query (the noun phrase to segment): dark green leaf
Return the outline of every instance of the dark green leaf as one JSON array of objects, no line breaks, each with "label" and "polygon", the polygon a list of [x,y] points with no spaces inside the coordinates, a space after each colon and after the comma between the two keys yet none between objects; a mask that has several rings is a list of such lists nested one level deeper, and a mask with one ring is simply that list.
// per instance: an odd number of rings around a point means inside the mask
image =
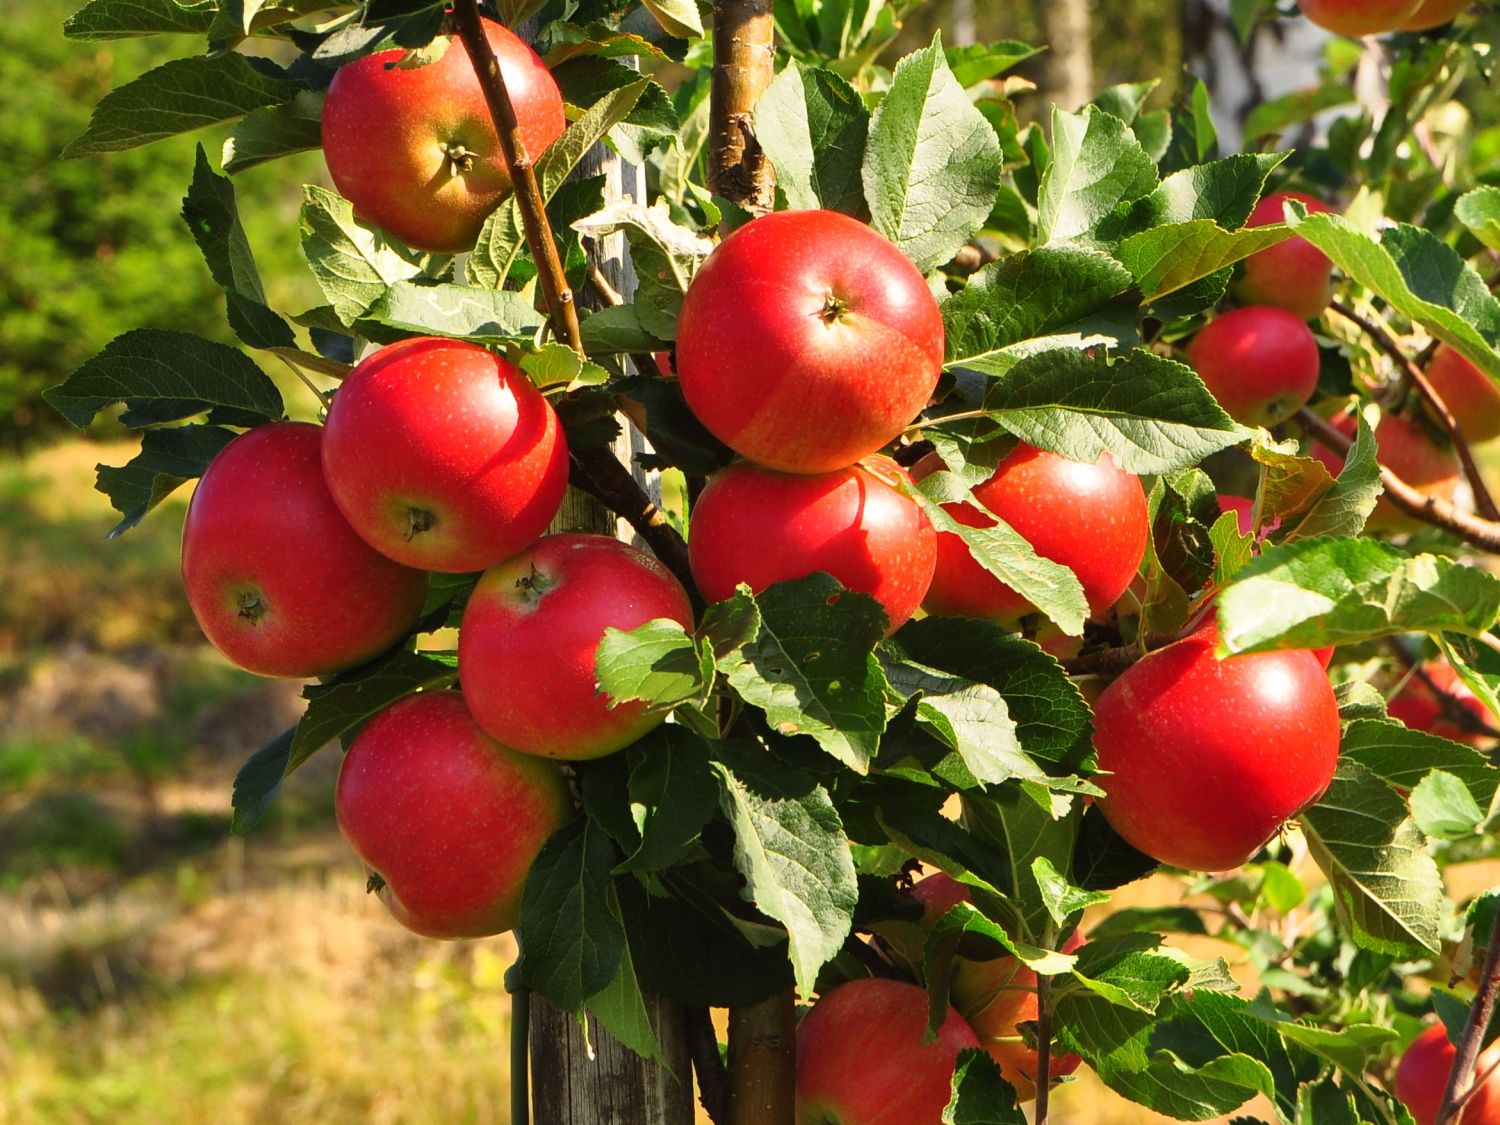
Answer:
[{"label": "dark green leaf", "polygon": [[295,731],[294,727],[284,732],[252,755],[239,770],[233,784],[231,831],[237,835],[244,835],[263,818],[278,794],[286,771],[286,764]]},{"label": "dark green leaf", "polygon": [[399,649],[379,660],[335,677],[327,682],[308,686],[302,692],[309,705],[297,727],[286,767],[289,774],[320,748],[348,732],[391,704],[419,690],[435,690],[457,681],[457,672],[452,662]]},{"label": "dark green leaf", "polygon": [[215,8],[214,0],[189,0],[183,3],[176,0],[91,0],[69,17],[64,25],[64,33],[68,38],[86,40],[106,40],[167,33],[205,33],[214,18]]},{"label": "dark green leaf", "polygon": [[108,497],[113,508],[123,517],[108,535],[113,538],[132,528],[152,509],[183,483],[201,476],[212,460],[237,435],[232,431],[213,426],[188,425],[182,427],[148,430],[143,434],[140,452],[122,468],[98,464],[96,489]]},{"label": "dark green leaf", "polygon": [[986,1051],[977,1048],[961,1051],[953,1074],[951,1099],[943,1114],[942,1125],[1025,1125],[1027,1118],[1018,1105],[1015,1089],[1002,1078],[998,1065]]}]

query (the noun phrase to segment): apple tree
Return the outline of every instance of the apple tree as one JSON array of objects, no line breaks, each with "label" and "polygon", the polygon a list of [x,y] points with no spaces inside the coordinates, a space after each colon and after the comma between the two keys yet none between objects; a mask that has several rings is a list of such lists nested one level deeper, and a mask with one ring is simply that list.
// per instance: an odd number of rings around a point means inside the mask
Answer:
[{"label": "apple tree", "polygon": [[[1076,112],[1017,115],[1037,47],[1007,40],[891,53],[913,0],[502,0],[482,12],[473,0],[90,0],[67,24],[76,39],[175,34],[186,53],[107,94],[64,158],[118,151],[217,124],[226,140],[185,169],[183,212],[242,348],[161,329],[125,332],[47,395],[78,426],[108,411],[142,440],[134,460],[98,472],[124,533],[175,488],[200,476],[183,536],[186,593],[210,641],[245,668],[309,679],[300,723],[249,758],[233,789],[236,831],[250,831],[306,758],[342,743],[339,823],[397,921],[437,938],[516,932],[515,1119],[686,1121],[692,1085],[719,1122],[1046,1122],[1055,1084],[1086,1068],[1114,1093],[1181,1121],[1253,1112],[1316,1125],[1490,1122],[1500,1093],[1491,1025],[1500,978],[1500,892],[1447,894],[1444,876],[1494,858],[1500,724],[1500,517],[1474,443],[1500,434],[1500,194],[1433,119],[1490,72],[1500,17],[1445,0],[1235,5],[1237,24],[1308,17],[1336,34],[1327,86],[1264,107],[1249,152],[1222,152],[1202,83],[1117,85]],[[336,189],[306,185],[297,240],[326,303],[294,313],[270,307],[235,205],[236,172],[321,145]],[[1311,147],[1278,146],[1318,113],[1360,50],[1389,71],[1389,101],[1344,112]],[[627,545],[557,516],[567,487],[631,529]],[[317,402],[317,422],[295,420],[262,365],[294,369]],[[624,1086],[588,1061],[607,1044],[635,1057]],[[1120,906],[1116,892],[1152,875],[1169,904]],[[530,1000],[565,1020],[527,1045]],[[727,1067],[707,1011],[729,1008]]]}]

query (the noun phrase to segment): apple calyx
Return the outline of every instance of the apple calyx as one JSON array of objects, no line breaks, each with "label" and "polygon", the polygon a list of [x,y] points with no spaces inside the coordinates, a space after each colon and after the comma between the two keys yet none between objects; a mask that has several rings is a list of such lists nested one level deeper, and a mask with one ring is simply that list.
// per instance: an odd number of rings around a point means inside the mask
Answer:
[{"label": "apple calyx", "polygon": [[378,893],[386,888],[387,884],[383,876],[377,872],[371,872],[367,878],[365,889],[367,894]]},{"label": "apple calyx", "polygon": [[238,617],[252,624],[256,624],[265,616],[267,609],[259,592],[253,591],[246,591],[241,594],[238,599],[239,606]]},{"label": "apple calyx", "polygon": [[473,171],[476,160],[475,154],[468,149],[461,141],[444,144],[445,165],[450,176],[459,176]]},{"label": "apple calyx", "polygon": [[404,538],[406,542],[412,542],[418,535],[431,530],[437,523],[437,516],[431,510],[414,507],[408,507],[408,527]]},{"label": "apple calyx", "polygon": [[845,320],[850,310],[849,303],[843,298],[831,292],[825,297],[825,302],[818,315],[825,325],[832,326]]},{"label": "apple calyx", "polygon": [[523,601],[530,607],[535,607],[554,584],[553,580],[541,573],[533,563],[528,574],[516,579],[515,585],[520,594]]}]

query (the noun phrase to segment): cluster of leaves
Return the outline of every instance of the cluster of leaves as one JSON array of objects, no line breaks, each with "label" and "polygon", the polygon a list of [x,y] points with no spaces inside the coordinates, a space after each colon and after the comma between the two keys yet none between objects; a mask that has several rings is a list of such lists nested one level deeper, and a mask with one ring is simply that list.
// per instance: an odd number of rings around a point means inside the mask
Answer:
[{"label": "cluster of leaves", "polygon": [[[905,909],[894,890],[920,860],[963,880],[980,905],[950,912],[929,942],[927,976],[940,1012],[944,963],[962,938],[992,943],[1052,978],[1056,1035],[1124,1096],[1185,1120],[1211,1118],[1263,1093],[1280,1121],[1409,1121],[1406,1111],[1364,1077],[1421,1010],[1401,981],[1437,967],[1467,926],[1444,896],[1437,859],[1486,854],[1500,775],[1482,752],[1388,721],[1379,693],[1350,676],[1341,767],[1329,792],[1298,821],[1324,882],[1305,886],[1284,843],[1232,878],[1191,884],[1223,907],[1113,912],[1075,955],[1055,952],[1086,909],[1155,868],[1091,810],[1091,713],[1077,682],[1034,640],[973,619],[922,618],[890,636],[879,604],[817,575],[712,606],[692,633],[665,621],[604,638],[596,667],[603,691],[672,713],[672,721],[622,754],[577,768],[579,813],[539,856],[522,903],[520,980],[569,1011],[586,1008],[639,1053],[658,1056],[641,989],[700,1005],[746,1005],[794,984],[805,993],[867,971],[852,942]],[[902,11],[899,4],[799,1],[777,7],[787,59],[754,116],[785,207],[837,209],[872,223],[943,291],[948,373],[919,433],[947,466],[910,493],[934,521],[1082,647],[1144,646],[1181,629],[1215,597],[1227,651],[1340,644],[1358,660],[1397,634],[1434,633],[1473,688],[1493,702],[1500,672],[1486,640],[1500,617],[1500,583],[1438,536],[1401,548],[1360,536],[1381,489],[1368,423],[1336,479],[1297,445],[1234,424],[1170,347],[1223,298],[1237,262],[1292,235],[1289,226],[1244,227],[1257,199],[1290,171],[1283,154],[1219,154],[1204,88],[1191,83],[1172,107],[1148,109],[1149,85],[1116,88],[1043,126],[1019,122],[1003,79],[1032,49],[1012,42],[946,50],[939,39],[884,71],[873,64]],[[503,18],[539,15],[539,45],[569,101],[571,127],[537,164],[570,281],[585,285],[584,240],[623,234],[642,280],[633,300],[584,319],[585,359],[547,337],[515,203],[501,206],[465,258],[418,254],[362,223],[335,193],[306,188],[300,244],[326,303],[290,318],[270,308],[235,204],[234,172],[318,143],[318,94],[340,62],[393,44],[422,51],[443,26],[440,4],[376,0],[310,26],[327,3],[174,0],[92,0],[68,25],[79,38],[174,32],[207,36],[208,52],[168,63],[105,97],[72,155],[121,149],[236,118],[217,171],[201,148],[183,210],[244,348],[287,361],[313,378],[338,379],[364,344],[437,333],[505,349],[556,404],[574,450],[610,443],[622,401],[651,438],[653,466],[701,479],[729,456],[690,416],[673,381],[631,373],[629,355],[670,350],[682,295],[734,206],[702,186],[709,64],[693,3],[501,2]],[[76,424],[123,403],[120,422],[143,433],[139,457],[99,477],[126,530],[244,428],[283,416],[281,396],[247,352],[176,331],[125,333],[49,395]],[[1104,453],[1147,481],[1154,534],[1137,605],[1109,627],[1091,625],[1079,581],[1007,527],[960,528],[939,504],[966,498],[1010,437],[1086,462]],[[1500,378],[1500,305],[1458,251],[1431,230],[1398,224],[1375,239],[1341,216],[1296,214],[1288,219],[1370,297]],[[236,827],[254,825],[289,771],[399,697],[456,680],[452,658],[405,644],[373,664],[309,688],[302,722],[251,758],[235,785]],[[572,174],[585,152],[603,139],[648,168],[654,203],[604,202],[601,180]],[[953,1120],[1022,1121],[992,1064],[970,1055],[956,1077]],[[1240,997],[1224,963],[1187,958],[1164,935],[1207,933],[1214,916],[1266,985],[1254,1000]],[[1201,463],[1231,458],[1258,474],[1261,539],[1241,534]],[[473,576],[437,581],[418,635],[455,623]],[[1498,229],[1488,194],[1454,208],[1486,240]],[[649,74],[670,60],[689,73],[671,94]],[[281,64],[243,49],[265,38],[287,43]],[[978,244],[995,259],[970,273],[958,255]]]}]

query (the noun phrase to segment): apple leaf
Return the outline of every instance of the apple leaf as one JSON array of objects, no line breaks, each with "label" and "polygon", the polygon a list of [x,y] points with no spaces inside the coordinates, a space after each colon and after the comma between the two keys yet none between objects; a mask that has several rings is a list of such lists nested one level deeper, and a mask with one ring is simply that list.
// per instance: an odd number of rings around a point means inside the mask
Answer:
[{"label": "apple leaf", "polygon": [[307,184],[301,214],[301,237],[303,254],[313,274],[341,324],[351,327],[397,283],[423,275],[429,257],[409,248],[355,218],[351,203],[329,190]]},{"label": "apple leaf", "polygon": [[956,81],[966,89],[995,78],[1025,61],[1041,53],[1042,49],[1018,40],[999,40],[945,48],[945,57]]},{"label": "apple leaf", "polygon": [[321,144],[321,116],[323,95],[303,89],[287,102],[252,111],[233,126],[222,144],[221,161],[224,172],[232,175],[254,166],[295,153],[319,148]]},{"label": "apple leaf", "polygon": [[1237,262],[1288,239],[1291,233],[1280,225],[1266,226],[1227,231],[1210,219],[1195,220],[1158,226],[1122,240],[1117,250],[1118,257],[1131,272],[1147,301],[1155,301],[1214,275]]},{"label": "apple leaf", "polygon": [[889,89],[873,116],[861,174],[874,228],[891,240],[925,273],[950,260],[987,221],[1000,189],[1003,164],[999,137],[948,69],[939,34],[928,48],[907,55],[896,65]]},{"label": "apple leaf", "polygon": [[1157,1012],[1164,1000],[1188,984],[1192,973],[1186,956],[1163,947],[1162,936],[1150,933],[1129,933],[1116,938],[1090,941],[1078,950],[1072,978],[1076,984],[1115,1005],[1148,1014]]},{"label": "apple leaf", "polygon": [[611,898],[611,871],[617,854],[605,831],[590,818],[581,814],[547,840],[527,875],[522,897],[517,937],[525,950],[517,966],[522,983],[538,992],[563,1011],[574,1012],[613,983],[626,949],[624,929]]},{"label": "apple leaf", "polygon": [[278,794],[286,772],[286,765],[296,728],[289,728],[251,756],[238,771],[233,783],[231,833],[243,836],[261,821]]},{"label": "apple leaf", "polygon": [[994,885],[1007,895],[1027,935],[1041,935],[1052,923],[1048,895],[1039,882],[1037,860],[1044,857],[1055,871],[1070,868],[1078,830],[1078,818],[1066,816],[1071,802],[1041,789],[1042,802],[1022,783],[1012,783],[980,793],[970,792],[963,795],[963,822],[980,842],[992,852],[991,869],[996,871],[1000,880]]},{"label": "apple leaf", "polygon": [[113,508],[123,517],[109,533],[111,540],[134,526],[184,482],[201,476],[216,455],[238,435],[233,431],[206,425],[187,425],[144,431],[139,453],[122,467],[97,465],[96,489],[108,497]]},{"label": "apple leaf", "polygon": [[623,231],[639,279],[633,305],[643,328],[660,339],[675,340],[676,324],[684,295],[698,268],[714,247],[702,234],[674,222],[665,201],[659,199],[649,209],[631,201],[617,203],[573,224],[574,231],[597,240]]},{"label": "apple leaf", "polygon": [[439,690],[457,681],[455,662],[398,648],[383,658],[320,683],[305,687],[302,695],[309,705],[297,726],[285,771],[290,774],[320,748],[345,735],[377,713],[397,701],[420,690]]},{"label": "apple leaf", "polygon": [[[1289,1020],[1281,1019],[1272,1022],[1272,1026],[1285,1039],[1353,1074],[1364,1074],[1392,1042],[1400,1038],[1394,1029],[1373,1024],[1352,1024],[1336,1031]],[[1309,1119],[1321,1122],[1321,1118]]]},{"label": "apple leaf", "polygon": [[1299,540],[1269,548],[1237,574],[1217,599],[1221,654],[1351,644],[1404,633],[1450,631],[1472,635],[1487,631],[1500,617],[1500,578],[1450,558],[1425,554],[1412,557],[1390,545],[1372,539],[1318,538]]},{"label": "apple leaf", "polygon": [[700,38],[705,34],[696,0],[642,0],[643,4],[667,34],[674,37],[684,39]]},{"label": "apple leaf", "polygon": [[1120,206],[1097,227],[1096,238],[1107,243],[1115,243],[1158,226],[1184,224],[1208,219],[1227,231],[1244,226],[1259,199],[1267,177],[1286,157],[1285,153],[1263,154],[1234,154],[1223,159],[1177,171],[1168,176],[1149,194]]},{"label": "apple leaf", "polygon": [[405,280],[394,283],[361,314],[354,326],[381,343],[407,335],[439,335],[484,344],[529,343],[545,319],[524,294],[463,285]]},{"label": "apple leaf", "polygon": [[1149,195],[1158,185],[1156,166],[1124,121],[1091,105],[1076,115],[1053,109],[1052,158],[1040,182],[1038,201],[1038,241],[1041,245],[1085,236],[1121,205]]},{"label": "apple leaf", "polygon": [[864,221],[869,217],[861,175],[871,114],[858,94],[842,76],[824,68],[806,68],[794,60],[781,72],[757,101],[754,112],[756,137],[776,170],[776,182],[792,209],[825,209],[843,212]]},{"label": "apple leaf", "polygon": [[1500,770],[1490,764],[1488,756],[1473,747],[1422,731],[1412,730],[1397,722],[1374,719],[1359,719],[1348,724],[1344,729],[1340,753],[1342,758],[1357,763],[1392,786],[1411,792],[1431,771],[1439,770],[1464,784],[1477,805],[1488,808],[1500,786]]},{"label": "apple leaf", "polygon": [[1288,203],[1288,222],[1294,231],[1326,253],[1342,271],[1432,334],[1450,345],[1493,378],[1500,379],[1500,355],[1493,348],[1500,335],[1500,305],[1478,273],[1449,246],[1427,230],[1400,224],[1385,230],[1379,242],[1373,241],[1340,215],[1329,213],[1304,214],[1300,204]]},{"label": "apple leaf", "polygon": [[202,33],[207,31],[213,20],[217,8],[213,0],[90,0],[66,20],[63,31],[67,38],[83,40],[108,40],[169,33]]},{"label": "apple leaf", "polygon": [[[646,1060],[665,1064],[659,1041],[649,1015],[637,976],[628,941],[623,948],[618,968],[609,985],[585,1001],[585,1007],[607,1031],[633,1052]],[[608,893],[612,908],[618,921],[620,914],[615,888],[611,886]]]},{"label": "apple leaf", "polygon": [[1251,535],[1241,533],[1238,514],[1225,511],[1211,527],[1209,533],[1214,550],[1215,563],[1213,580],[1217,584],[1224,584],[1250,562],[1253,556],[1254,541]]},{"label": "apple leaf", "polygon": [[617,873],[658,871],[677,864],[712,816],[720,793],[709,755],[714,745],[681,725],[665,724],[641,739],[631,750],[632,759],[639,759],[628,781],[629,802],[635,812],[641,841],[632,854],[615,869]]},{"label": "apple leaf", "polygon": [[129,149],[233,119],[257,109],[286,102],[304,88],[300,83],[266,74],[241,53],[229,53],[172,60],[111,91],[98,102],[86,131],[67,145],[61,156],[69,159]]},{"label": "apple leaf", "polygon": [[926,618],[908,623],[895,635],[894,643],[916,663],[992,687],[1002,696],[1024,752],[1032,758],[1052,766],[1055,773],[1081,769],[1092,757],[1090,712],[1075,683],[1066,675],[1055,658],[1034,643],[1009,632],[993,622],[971,618]]},{"label": "apple leaf", "polygon": [[1015,1090],[1002,1076],[998,1065],[988,1052],[979,1048],[969,1048],[960,1053],[953,1073],[950,1102],[943,1112],[942,1125],[1026,1125],[1027,1118],[1019,1106]]},{"label": "apple leaf", "polygon": [[712,684],[714,672],[713,655],[691,637],[677,621],[657,618],[629,631],[607,628],[596,652],[595,669],[599,688],[609,699],[611,707],[630,701],[645,701],[656,707],[670,707],[681,702],[702,697]]},{"label": "apple leaf", "polygon": [[1486,814],[1461,780],[1442,770],[1432,770],[1411,791],[1408,802],[1415,822],[1424,835],[1434,839],[1455,840],[1474,835],[1486,819]]},{"label": "apple leaf", "polygon": [[889,686],[872,650],[885,631],[887,620],[878,602],[867,595],[847,591],[827,574],[819,573],[796,581],[779,583],[753,598],[761,619],[754,633],[717,656],[717,667],[742,700],[762,710],[772,727],[781,735],[810,735],[825,751],[859,774],[867,771],[886,723],[885,696]]},{"label": "apple leaf", "polygon": [[1329,880],[1339,921],[1348,937],[1362,948],[1403,957],[1439,950],[1443,891],[1442,878],[1401,798],[1381,779],[1355,760],[1342,760],[1327,793],[1299,817],[1312,856]]},{"label": "apple leaf", "polygon": [[1057,246],[1016,253],[977,272],[964,289],[942,302],[948,367],[1001,376],[1026,355],[1053,348],[1127,345],[1138,342],[1137,301],[1130,272],[1104,252],[1084,246]]},{"label": "apple leaf", "polygon": [[720,804],[735,834],[734,864],[746,882],[744,897],[762,913],[787,927],[789,954],[799,990],[812,991],[821,967],[836,956],[850,932],[859,891],[844,826],[826,790],[805,773],[785,766],[758,747],[747,750],[734,743],[720,743],[715,768],[720,780]]},{"label": "apple leaf", "polygon": [[228,178],[214,173],[201,143],[197,148],[192,182],[183,203],[182,216],[199,247],[215,281],[222,287],[263,303],[265,295],[249,242],[241,223],[233,184]]},{"label": "apple leaf", "polygon": [[1500,186],[1481,186],[1466,193],[1458,200],[1454,208],[1454,216],[1467,227],[1481,243],[1492,250],[1500,250]]},{"label": "apple leaf", "polygon": [[77,427],[86,427],[98,412],[119,402],[126,408],[118,420],[128,428],[143,428],[185,419],[207,412],[212,423],[234,426],[252,426],[284,417],[285,410],[278,388],[251,359],[236,349],[181,332],[153,329],[135,329],[113,339],[102,351],[76,369],[65,382],[44,392],[44,399]]},{"label": "apple leaf", "polygon": [[1294,503],[1289,495],[1289,476],[1293,474],[1302,480],[1316,479],[1320,473],[1326,476],[1327,468],[1313,458],[1280,459],[1273,464],[1268,449],[1257,447],[1251,451],[1255,459],[1271,466],[1268,482],[1268,501],[1275,500],[1273,510],[1287,518],[1305,512],[1294,528],[1285,534],[1286,540],[1321,537],[1345,537],[1359,535],[1383,492],[1373,431],[1362,414],[1358,419],[1355,440],[1338,476],[1326,490],[1318,486],[1310,503]]},{"label": "apple leaf", "polygon": [[1109,893],[1087,890],[1072,885],[1046,856],[1036,856],[1032,862],[1032,872],[1041,894],[1042,901],[1053,921],[1060,926],[1064,925],[1068,917],[1089,907],[1110,901]]}]

